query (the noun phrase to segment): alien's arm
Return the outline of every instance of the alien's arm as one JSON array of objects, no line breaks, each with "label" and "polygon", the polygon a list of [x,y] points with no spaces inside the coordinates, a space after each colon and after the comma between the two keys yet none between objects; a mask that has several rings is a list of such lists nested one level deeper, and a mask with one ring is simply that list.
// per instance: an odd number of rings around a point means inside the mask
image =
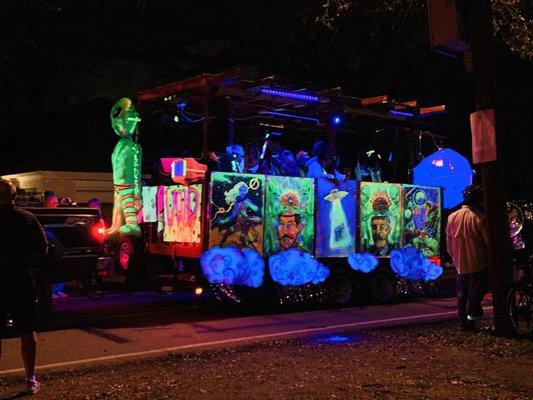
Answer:
[{"label": "alien's arm", "polygon": [[141,189],[142,167],[142,149],[139,144],[135,143],[133,150],[133,161],[134,175],[133,173],[134,179],[134,197],[140,199],[141,199],[142,187]]}]

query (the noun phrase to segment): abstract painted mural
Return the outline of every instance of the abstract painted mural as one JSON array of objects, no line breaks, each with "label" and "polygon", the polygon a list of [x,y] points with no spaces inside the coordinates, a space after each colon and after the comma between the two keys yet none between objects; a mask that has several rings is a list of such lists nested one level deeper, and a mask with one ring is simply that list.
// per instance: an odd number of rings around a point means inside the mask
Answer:
[{"label": "abstract painted mural", "polygon": [[403,185],[403,202],[404,216],[402,246],[411,245],[420,250],[426,257],[439,256],[440,250],[441,226],[441,188],[410,185]]},{"label": "abstract painted mural", "polygon": [[267,176],[266,182],[265,235],[264,249],[267,254],[272,254],[292,248],[303,250],[312,253],[314,241],[314,178],[305,178],[274,176]]},{"label": "abstract painted mural", "polygon": [[316,257],[344,257],[355,251],[356,219],[356,191],[357,185],[356,181],[349,181],[336,185],[329,180],[324,178],[318,178],[316,181],[316,191],[317,201],[315,238],[316,252]]},{"label": "abstract painted mural", "polygon": [[360,247],[361,251],[370,253],[378,256],[389,256],[391,250],[400,247],[401,243],[402,221],[402,186],[398,184],[379,183],[367,182],[361,182],[360,191],[359,217],[360,229]]},{"label": "abstract painted mural", "polygon": [[164,198],[164,225],[163,240],[166,242],[171,242],[201,244],[202,239],[201,222],[202,194],[202,184],[195,184],[189,186],[175,185],[166,187]]},{"label": "abstract painted mural", "polygon": [[142,221],[146,223],[157,222],[157,198],[158,186],[142,186],[142,202],[143,206],[142,209],[143,217]]},{"label": "abstract painted mural", "polygon": [[235,246],[242,249],[249,248],[257,251],[262,254],[263,250],[264,191],[265,179],[263,175],[242,174],[219,172],[215,172],[211,174],[210,195],[210,215],[209,238],[209,248],[216,246]]}]

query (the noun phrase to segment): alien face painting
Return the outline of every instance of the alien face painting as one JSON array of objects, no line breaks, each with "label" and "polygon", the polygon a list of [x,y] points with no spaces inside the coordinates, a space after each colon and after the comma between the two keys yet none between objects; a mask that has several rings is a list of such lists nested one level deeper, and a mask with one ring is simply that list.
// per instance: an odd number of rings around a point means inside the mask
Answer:
[{"label": "alien face painting", "polygon": [[441,223],[441,188],[410,185],[403,185],[404,191],[403,197],[404,205],[404,216],[402,245],[411,245],[417,248],[427,257],[439,256],[439,250]]}]

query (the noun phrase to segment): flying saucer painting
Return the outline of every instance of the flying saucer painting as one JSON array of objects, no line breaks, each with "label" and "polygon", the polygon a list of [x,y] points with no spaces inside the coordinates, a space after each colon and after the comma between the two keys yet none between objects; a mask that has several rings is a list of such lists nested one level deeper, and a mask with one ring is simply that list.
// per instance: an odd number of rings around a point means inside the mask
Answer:
[{"label": "flying saucer painting", "polygon": [[355,251],[356,223],[356,200],[357,186],[356,181],[348,181],[337,185],[329,180],[324,178],[319,178],[316,181],[317,214],[315,239],[316,253],[316,257],[344,257]]}]

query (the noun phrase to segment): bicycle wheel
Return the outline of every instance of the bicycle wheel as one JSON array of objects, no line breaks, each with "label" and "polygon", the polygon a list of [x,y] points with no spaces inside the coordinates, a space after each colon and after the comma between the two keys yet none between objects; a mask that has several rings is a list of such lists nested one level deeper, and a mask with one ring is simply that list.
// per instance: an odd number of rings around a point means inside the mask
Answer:
[{"label": "bicycle wheel", "polygon": [[509,313],[514,330],[519,337],[531,337],[533,331],[532,310],[533,297],[532,294],[532,287],[530,283],[526,285],[522,285],[512,288],[509,294],[508,301]]}]

